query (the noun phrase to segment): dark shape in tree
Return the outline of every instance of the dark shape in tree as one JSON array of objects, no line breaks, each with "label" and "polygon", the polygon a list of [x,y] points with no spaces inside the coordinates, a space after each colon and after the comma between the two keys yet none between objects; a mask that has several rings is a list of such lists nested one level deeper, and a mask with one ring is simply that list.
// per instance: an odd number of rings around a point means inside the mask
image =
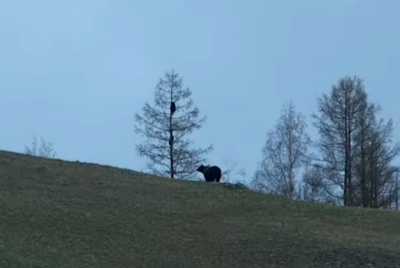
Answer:
[{"label": "dark shape in tree", "polygon": [[147,103],[143,107],[142,113],[135,116],[135,131],[146,139],[142,144],[137,145],[137,150],[140,155],[148,159],[148,168],[155,174],[172,178],[188,178],[193,175],[200,163],[205,161],[204,157],[212,148],[211,146],[204,148],[191,148],[193,143],[189,138],[190,134],[194,131],[200,128],[205,121],[205,117],[201,117],[198,109],[191,98],[192,94],[189,88],[185,88],[181,77],[173,71],[166,73],[164,77],[160,79],[156,87],[153,106]]},{"label": "dark shape in tree", "polygon": [[206,182],[220,182],[221,176],[222,176],[222,172],[220,168],[216,166],[206,166],[202,165],[196,170],[204,175]]},{"label": "dark shape in tree", "polygon": [[171,102],[170,109],[170,113],[173,115],[176,111],[176,106],[175,102]]}]

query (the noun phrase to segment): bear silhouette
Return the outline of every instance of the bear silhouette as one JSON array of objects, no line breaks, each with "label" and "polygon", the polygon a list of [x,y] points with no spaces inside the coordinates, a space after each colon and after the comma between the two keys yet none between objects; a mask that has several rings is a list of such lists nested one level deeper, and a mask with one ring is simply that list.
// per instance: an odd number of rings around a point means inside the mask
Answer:
[{"label": "bear silhouette", "polygon": [[202,165],[196,170],[204,175],[206,182],[220,182],[220,181],[222,174],[221,169],[217,166],[206,166]]}]

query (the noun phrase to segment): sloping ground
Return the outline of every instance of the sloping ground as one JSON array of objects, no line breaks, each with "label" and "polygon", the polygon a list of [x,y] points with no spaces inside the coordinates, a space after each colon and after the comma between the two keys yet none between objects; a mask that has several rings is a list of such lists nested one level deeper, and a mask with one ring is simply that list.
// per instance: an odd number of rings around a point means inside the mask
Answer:
[{"label": "sloping ground", "polygon": [[110,267],[114,268],[139,267],[400,267],[400,213],[357,209],[347,209],[301,203],[230,188],[220,185],[195,182],[181,182],[158,178],[135,172],[96,165],[41,159],[0,151],[0,267]]}]

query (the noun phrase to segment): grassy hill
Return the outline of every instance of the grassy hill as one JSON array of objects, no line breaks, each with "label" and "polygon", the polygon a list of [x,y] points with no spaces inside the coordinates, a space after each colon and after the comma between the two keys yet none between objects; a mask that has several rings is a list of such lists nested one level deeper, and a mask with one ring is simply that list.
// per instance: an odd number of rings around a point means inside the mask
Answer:
[{"label": "grassy hill", "polygon": [[257,194],[245,190],[231,189],[223,185],[175,181],[153,177],[137,172],[90,164],[35,158],[8,152],[0,152],[0,267],[110,267],[114,268],[139,267],[400,267],[400,213],[358,209],[348,209],[292,202],[279,198]]}]

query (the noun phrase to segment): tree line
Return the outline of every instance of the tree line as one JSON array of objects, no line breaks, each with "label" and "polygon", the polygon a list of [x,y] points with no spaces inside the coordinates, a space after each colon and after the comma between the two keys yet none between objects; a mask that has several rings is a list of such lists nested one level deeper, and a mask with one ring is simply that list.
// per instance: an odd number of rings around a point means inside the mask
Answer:
[{"label": "tree line", "polygon": [[[363,81],[357,77],[346,77],[339,80],[328,93],[322,95],[318,100],[318,111],[312,117],[313,126],[318,130],[318,138],[312,140],[309,135],[307,121],[303,115],[297,112],[295,106],[291,104],[285,106],[274,128],[268,132],[263,151],[263,158],[251,182],[251,187],[258,191],[280,195],[293,199],[300,199],[312,202],[325,202],[348,206],[355,206],[377,208],[388,208],[398,203],[398,195],[399,187],[397,177],[399,170],[394,164],[394,160],[399,156],[400,146],[393,138],[394,125],[392,120],[385,120],[379,116],[380,107],[370,101]],[[206,161],[206,155],[212,150],[212,146],[201,148],[194,148],[190,135],[196,130],[200,129],[205,120],[194,103],[190,89],[184,86],[182,77],[173,71],[166,73],[159,81],[155,89],[153,104],[146,103],[141,112],[135,115],[135,131],[145,139],[137,144],[137,152],[148,160],[148,168],[154,174],[167,177],[184,179],[191,178],[200,164]]]},{"label": "tree line", "polygon": [[263,152],[264,157],[253,181],[253,185],[257,190],[274,193],[293,199],[302,199],[313,202],[326,202],[348,206],[352,206],[376,208],[389,208],[394,205],[398,206],[398,175],[399,169],[394,165],[394,161],[399,155],[400,149],[399,145],[393,138],[394,125],[392,120],[386,120],[378,116],[380,108],[369,100],[363,81],[357,77],[345,77],[337,82],[332,88],[329,94],[324,94],[318,100],[318,112],[313,115],[313,125],[318,131],[319,136],[316,142],[312,143],[306,131],[307,125],[305,119],[301,114],[296,112],[293,104],[285,108],[274,130],[269,133]]}]

